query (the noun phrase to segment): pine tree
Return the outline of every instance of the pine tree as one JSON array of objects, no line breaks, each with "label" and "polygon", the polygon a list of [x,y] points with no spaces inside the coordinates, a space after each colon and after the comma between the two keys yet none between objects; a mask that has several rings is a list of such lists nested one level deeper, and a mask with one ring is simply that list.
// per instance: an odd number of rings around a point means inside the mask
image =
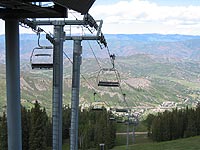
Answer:
[{"label": "pine tree", "polygon": [[31,109],[31,125],[30,130],[29,145],[29,149],[32,150],[45,150],[47,148],[46,141],[46,137],[47,131],[46,132],[47,122],[48,121],[45,109],[42,110],[40,107],[39,103],[36,101],[34,108]]},{"label": "pine tree", "polygon": [[110,120],[111,116],[112,116],[111,113],[107,114],[109,115],[108,122],[109,134],[110,138],[109,136],[110,139],[109,144],[109,149],[110,149],[115,146],[116,134],[116,129],[117,131],[116,126],[116,122],[112,120]]},{"label": "pine tree", "polygon": [[115,143],[116,133],[116,127],[114,122],[113,121],[109,121],[108,119],[107,123],[106,134],[106,143],[105,143],[109,150],[110,149],[113,147],[114,147]]},{"label": "pine tree", "polygon": [[69,139],[69,135],[70,133],[69,132],[71,120],[70,118],[71,114],[71,109],[68,107],[64,107],[63,110],[63,118],[62,116],[63,122],[62,120],[63,123],[62,128],[62,132],[63,142],[64,140],[65,139]]},{"label": "pine tree", "polygon": [[114,122],[110,121],[109,120],[109,112],[105,111],[107,110],[105,109],[101,110],[95,110],[97,111],[91,110],[83,110],[81,113],[79,110],[79,117],[80,115],[79,124],[79,148],[83,150],[86,150],[92,148],[99,148],[99,144],[104,142],[106,149],[111,148],[114,146],[116,137],[116,126]]},{"label": "pine tree", "polygon": [[155,141],[159,141],[157,142],[162,141],[162,137],[161,128],[162,128],[161,123],[161,114],[157,114],[159,115],[153,120],[152,125],[152,139]]},{"label": "pine tree", "polygon": [[165,111],[161,116],[161,125],[160,129],[161,135],[161,141],[166,141],[171,140],[171,131],[170,133],[171,125],[171,113],[167,111]]},{"label": "pine tree", "polygon": [[155,118],[156,117],[152,114],[149,114],[144,122],[146,124],[147,128],[148,136],[150,136],[152,131],[152,128],[151,130],[152,126],[152,123]]},{"label": "pine tree", "polygon": [[185,127],[184,122],[184,111],[183,110],[179,110],[177,113],[177,117],[178,121],[176,122],[178,122],[177,126],[178,138],[183,138],[184,136],[184,125]]},{"label": "pine tree", "polygon": [[185,132],[185,137],[189,137],[197,135],[196,120],[196,115],[193,109],[189,109],[188,112],[187,116],[188,120],[187,125]]},{"label": "pine tree", "polygon": [[7,150],[8,148],[8,143],[7,128],[7,120],[5,112],[4,111],[0,126],[1,130],[0,131],[1,131],[0,136],[1,134],[0,139],[1,143],[0,144],[0,149],[3,150]]},{"label": "pine tree", "polygon": [[46,143],[47,147],[52,147],[52,123],[50,118],[49,117],[47,122],[46,129]]},{"label": "pine tree", "polygon": [[29,150],[29,140],[30,124],[30,120],[29,116],[30,117],[28,112],[25,107],[21,107],[21,111],[22,117],[21,122],[22,120],[22,149],[25,150]]},{"label": "pine tree", "polygon": [[[1,127],[2,117],[0,115],[0,137],[1,139],[1,135],[2,129]],[[0,140],[0,148],[1,146],[2,141]]]},{"label": "pine tree", "polygon": [[197,131],[197,135],[200,135],[200,102],[198,106],[197,104],[196,113],[196,125]]},{"label": "pine tree", "polygon": [[176,109],[174,110],[170,113],[170,119],[171,117],[170,122],[171,126],[170,127],[170,136],[171,134],[170,140],[178,139],[180,137],[179,134],[179,127],[180,129],[183,127],[179,126],[179,125],[178,110]]}]

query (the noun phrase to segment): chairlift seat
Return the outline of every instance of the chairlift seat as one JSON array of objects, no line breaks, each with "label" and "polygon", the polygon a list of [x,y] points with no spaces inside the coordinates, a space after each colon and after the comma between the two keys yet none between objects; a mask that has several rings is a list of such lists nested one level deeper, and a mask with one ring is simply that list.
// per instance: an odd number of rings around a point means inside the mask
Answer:
[{"label": "chairlift seat", "polygon": [[100,69],[100,70],[97,77],[98,85],[99,86],[115,87],[119,87],[120,85],[120,77],[118,72],[116,68],[104,68]]},{"label": "chairlift seat", "polygon": [[119,82],[115,82],[103,81],[99,81],[98,86],[102,86],[115,87],[119,87]]},{"label": "chairlift seat", "polygon": [[37,47],[33,49],[30,59],[31,68],[34,69],[52,69],[53,67],[53,50],[52,46],[39,46],[41,47]]},{"label": "chairlift seat", "polygon": [[109,119],[110,121],[114,121],[117,120],[113,117],[110,117]]},{"label": "chairlift seat", "polygon": [[32,63],[31,65],[32,69],[52,69],[53,68],[53,64],[51,63]]},{"label": "chairlift seat", "polygon": [[128,110],[126,109],[116,109],[116,112],[123,112],[128,113]]},{"label": "chairlift seat", "polygon": [[92,108],[93,111],[103,111],[103,108]]}]

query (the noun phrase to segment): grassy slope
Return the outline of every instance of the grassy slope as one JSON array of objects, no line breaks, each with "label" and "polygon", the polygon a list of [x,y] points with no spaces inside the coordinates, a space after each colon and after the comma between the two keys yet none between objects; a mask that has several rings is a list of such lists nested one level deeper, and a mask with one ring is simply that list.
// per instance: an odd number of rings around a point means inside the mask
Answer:
[{"label": "grassy slope", "polygon": [[[198,137],[193,137],[189,138],[176,140],[172,141],[156,143],[152,143],[140,144],[131,145],[129,148],[129,150],[199,150],[200,148],[199,142],[200,140],[200,136],[196,136]],[[119,147],[114,147],[113,150],[121,150],[126,149],[126,146],[117,146]]]},{"label": "grassy slope", "polygon": [[[146,141],[144,142],[146,143],[140,143],[133,145],[129,145],[129,150],[199,150],[200,148],[199,142],[200,140],[200,136],[196,136],[198,137],[194,137],[183,139],[182,139],[171,141],[157,143]],[[112,149],[113,150],[122,150],[126,149],[126,146],[117,146]],[[68,144],[64,144],[63,147],[64,150],[69,150],[69,144],[67,143]]]}]

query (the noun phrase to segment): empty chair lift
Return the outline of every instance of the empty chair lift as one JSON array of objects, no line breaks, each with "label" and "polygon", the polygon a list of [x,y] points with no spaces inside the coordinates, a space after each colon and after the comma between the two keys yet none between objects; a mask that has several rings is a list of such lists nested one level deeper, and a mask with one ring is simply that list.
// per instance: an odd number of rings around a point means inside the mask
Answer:
[{"label": "empty chair lift", "polygon": [[114,68],[103,68],[99,71],[98,76],[98,86],[102,86],[113,87],[119,87],[120,85],[119,79],[119,75],[118,71]]},{"label": "empty chair lift", "polygon": [[39,46],[41,47],[37,47],[33,49],[30,59],[31,68],[34,69],[52,69],[53,67],[53,47],[51,46]]}]

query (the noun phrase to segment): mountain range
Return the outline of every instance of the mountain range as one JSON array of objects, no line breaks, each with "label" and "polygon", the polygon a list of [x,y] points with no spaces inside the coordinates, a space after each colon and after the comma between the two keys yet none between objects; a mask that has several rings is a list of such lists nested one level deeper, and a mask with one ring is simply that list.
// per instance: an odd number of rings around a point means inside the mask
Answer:
[{"label": "mountain range", "polygon": [[[160,57],[166,57],[178,59],[185,59],[200,60],[200,36],[182,35],[172,35],[150,34],[129,34],[131,35],[125,34],[111,34],[105,35],[106,41],[107,39],[108,46],[112,53],[114,53],[118,56],[128,56],[136,54],[149,54],[154,55]],[[26,59],[30,54],[33,48],[37,47],[38,40],[37,35],[33,34],[20,34],[20,50],[22,59]],[[103,58],[108,56],[106,52],[106,48],[100,49],[96,41],[82,41],[83,49],[83,57],[87,58],[94,57],[91,51],[90,46],[92,46],[97,57]],[[73,43],[72,41],[65,41],[64,45],[64,49],[71,57],[72,53],[72,49]],[[0,35],[0,54],[5,53],[5,39],[4,35]],[[40,45],[49,45],[50,43],[45,39],[45,35],[41,35]]]},{"label": "mountain range", "polygon": [[[155,111],[159,111],[159,109],[165,109],[179,107],[184,107],[188,105],[194,107],[200,99],[200,36],[180,35],[141,34],[133,35],[105,35],[108,44],[108,48],[101,48],[96,41],[82,41],[83,51],[83,59],[81,67],[81,75],[80,104],[86,106],[95,101],[100,101],[104,102],[111,107],[117,106],[126,107],[122,94],[126,92],[126,101],[129,106],[135,109],[137,108],[143,112],[148,109],[152,109]],[[37,47],[37,36],[33,34],[21,34],[20,37],[21,74],[21,96],[22,104],[28,107],[32,107],[32,103],[37,99],[50,113],[51,108],[52,84],[52,71],[36,70],[31,70],[30,63],[29,64],[30,55],[34,47]],[[99,77],[107,81],[107,75],[102,76],[98,76],[99,69],[112,67],[109,58],[109,53],[116,55],[115,66],[120,75],[121,83],[120,81],[121,88],[98,87],[97,84]],[[6,95],[5,88],[5,39],[4,35],[0,35],[0,88],[0,102],[1,106],[5,106]],[[72,66],[70,60],[64,57],[64,78],[63,97],[65,105],[70,105],[71,89],[71,72]],[[72,58],[72,51],[73,41],[66,41],[64,44],[64,50],[69,57]],[[49,45],[49,42],[45,39],[45,35],[41,35],[40,45]],[[109,77],[116,81],[116,74],[109,74]],[[1,107],[0,110],[1,112],[6,107]],[[94,97],[94,92],[97,92],[96,97]]]}]

